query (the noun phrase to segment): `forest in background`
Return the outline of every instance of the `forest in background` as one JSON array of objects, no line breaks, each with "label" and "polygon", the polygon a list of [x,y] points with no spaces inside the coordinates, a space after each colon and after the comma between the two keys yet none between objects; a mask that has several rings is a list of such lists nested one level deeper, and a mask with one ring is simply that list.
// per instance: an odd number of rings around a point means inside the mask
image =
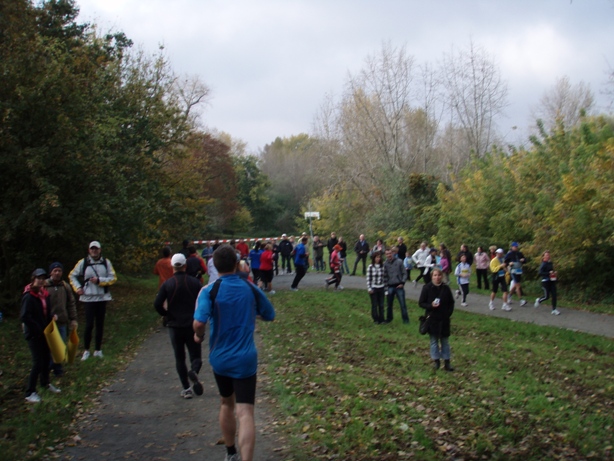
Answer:
[{"label": "forest in background", "polygon": [[335,231],[351,243],[363,232],[369,239],[405,237],[410,247],[427,238],[432,244],[446,243],[453,250],[462,244],[507,247],[513,239],[520,242],[534,272],[544,249],[552,252],[563,283],[573,283],[590,298],[612,301],[613,291],[608,286],[614,271],[614,122],[610,114],[597,113],[590,88],[562,77],[535,107],[535,132],[524,146],[508,145],[496,126],[507,106],[507,87],[493,56],[473,43],[443,56],[437,66],[418,62],[403,48],[385,42],[378,53],[366,57],[363,69],[349,76],[339,98],[325,97],[310,132],[273,140],[256,154],[247,153],[245,143],[229,134],[204,128],[200,107],[209,100],[210,88],[197,78],[176,75],[162,48],[155,57],[143,53],[123,33],[101,34],[94,25],[77,23],[78,5],[72,0],[45,1],[35,5],[27,0],[0,0],[0,62],[3,78],[0,87],[0,169],[2,192],[0,267],[0,303],[14,303],[33,268],[59,259],[69,265],[84,256],[87,242],[98,239],[120,272],[147,270],[162,242],[259,234],[276,235],[307,230],[304,211],[320,211],[322,219],[314,221],[314,231],[323,235]]}]

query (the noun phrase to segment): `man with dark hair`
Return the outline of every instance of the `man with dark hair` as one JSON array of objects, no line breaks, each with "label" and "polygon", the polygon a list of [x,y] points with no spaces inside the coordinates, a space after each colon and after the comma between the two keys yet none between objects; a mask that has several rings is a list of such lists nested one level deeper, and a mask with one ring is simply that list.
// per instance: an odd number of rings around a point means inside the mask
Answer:
[{"label": "man with dark hair", "polygon": [[360,234],[359,238],[354,247],[354,249],[357,255],[352,274],[350,274],[354,276],[356,274],[356,270],[359,262],[362,260],[363,275],[366,275],[366,259],[369,252],[369,245],[365,239],[364,234]]},{"label": "man with dark hair", "polygon": [[[202,365],[202,359],[201,344],[194,341],[193,328],[193,315],[195,303],[202,286],[197,279],[186,274],[186,258],[181,252],[173,256],[171,262],[174,272],[173,276],[163,283],[154,301],[154,307],[161,316],[165,316],[171,342],[174,352],[176,369],[183,387],[180,396],[186,399],[191,399],[193,394],[202,395],[204,389],[198,379],[198,373]],[[189,372],[185,362],[185,351],[186,347],[188,351],[191,367]],[[188,378],[194,382],[191,387]]]},{"label": "man with dark hair", "polygon": [[[266,321],[274,321],[275,313],[273,306],[262,291],[236,273],[237,257],[235,250],[227,245],[222,245],[214,252],[213,261],[220,275],[218,281],[202,289],[197,300],[193,325],[195,342],[203,342],[206,324],[209,323],[210,333],[209,342],[210,348],[209,359],[221,397],[219,420],[226,448],[226,461],[252,461],[255,443],[255,431],[254,410],[257,375],[257,351],[254,340],[255,319],[259,318]],[[240,457],[235,446],[237,422],[239,429],[238,434]]]},{"label": "man with dark hair", "polygon": [[392,249],[385,250],[386,259],[383,265],[384,269],[384,280],[387,287],[387,314],[385,323],[390,323],[393,318],[393,306],[395,295],[398,300],[400,305],[403,323],[407,324],[410,322],[407,310],[405,296],[404,285],[407,279],[407,272],[404,267],[402,262],[399,258],[395,258]]},{"label": "man with dark hair", "polygon": [[284,273],[290,274],[292,272],[291,261],[291,255],[293,250],[293,246],[285,233],[284,233],[279,243],[279,251],[281,255],[282,261],[281,267],[282,271],[282,275]]},{"label": "man with dark hair", "polygon": [[[57,316],[56,325],[65,344],[67,340],[69,331],[77,328],[77,313],[76,302],[69,284],[62,279],[63,273],[63,265],[58,262],[53,262],[49,268],[49,277],[45,283],[45,287],[49,293],[49,302],[52,314]],[[62,376],[64,372],[63,367],[61,363],[51,363],[51,368],[56,376]]]},{"label": "man with dark hair", "polygon": [[188,251],[189,255],[186,259],[186,270],[187,275],[197,278],[201,285],[203,280],[202,277],[207,271],[206,266],[204,262],[197,254],[196,247],[192,245],[188,247]]},{"label": "man with dark hair", "polygon": [[173,275],[173,268],[171,262],[171,247],[165,246],[162,250],[162,257],[156,262],[153,273],[159,276],[159,288],[167,280]]},{"label": "man with dark hair", "polygon": [[305,275],[309,264],[309,253],[307,247],[308,237],[304,236],[306,237],[302,237],[300,243],[296,246],[295,251],[294,259],[296,275],[291,286],[291,291],[298,291],[298,285],[301,280]]}]

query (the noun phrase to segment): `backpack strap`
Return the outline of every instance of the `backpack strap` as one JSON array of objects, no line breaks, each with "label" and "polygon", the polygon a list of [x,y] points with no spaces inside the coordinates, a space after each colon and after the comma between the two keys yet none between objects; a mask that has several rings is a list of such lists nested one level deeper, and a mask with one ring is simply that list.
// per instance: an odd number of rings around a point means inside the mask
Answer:
[{"label": "backpack strap", "polygon": [[[215,300],[219,291],[222,280],[220,277],[214,283],[212,288],[210,292],[210,300],[213,308],[215,304]],[[258,311],[260,307],[259,299],[256,287],[247,280],[242,279],[251,289],[253,293],[257,307]]]}]

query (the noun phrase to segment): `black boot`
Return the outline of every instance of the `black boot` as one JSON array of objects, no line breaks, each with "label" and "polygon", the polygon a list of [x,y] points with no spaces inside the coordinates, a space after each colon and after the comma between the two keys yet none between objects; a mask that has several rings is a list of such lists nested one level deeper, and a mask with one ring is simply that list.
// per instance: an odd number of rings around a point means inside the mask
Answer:
[{"label": "black boot", "polygon": [[450,360],[444,360],[444,369],[449,372],[454,371],[454,369],[450,364]]},{"label": "black boot", "polygon": [[438,370],[440,367],[440,360],[438,359],[436,360],[434,360],[434,365],[433,363],[434,370]]}]

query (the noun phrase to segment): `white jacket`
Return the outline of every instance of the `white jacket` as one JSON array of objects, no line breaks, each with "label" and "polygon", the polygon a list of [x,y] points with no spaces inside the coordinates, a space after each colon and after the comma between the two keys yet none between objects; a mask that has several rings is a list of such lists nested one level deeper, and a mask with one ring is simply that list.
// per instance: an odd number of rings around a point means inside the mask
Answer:
[{"label": "white jacket", "polygon": [[430,254],[430,250],[428,247],[423,250],[419,248],[412,256],[412,260],[413,260],[417,267],[424,267],[427,258]]},{"label": "white jacket", "polygon": [[[87,256],[88,262],[83,275],[83,286],[80,279],[83,269],[85,258],[80,260],[69,274],[70,283],[76,293],[79,288],[83,288],[84,292],[78,299],[83,302],[93,302],[108,301],[112,300],[108,287],[116,282],[117,278],[110,260],[103,258],[94,261],[90,256]],[[98,284],[92,283],[88,280],[96,276],[99,280]]]}]

